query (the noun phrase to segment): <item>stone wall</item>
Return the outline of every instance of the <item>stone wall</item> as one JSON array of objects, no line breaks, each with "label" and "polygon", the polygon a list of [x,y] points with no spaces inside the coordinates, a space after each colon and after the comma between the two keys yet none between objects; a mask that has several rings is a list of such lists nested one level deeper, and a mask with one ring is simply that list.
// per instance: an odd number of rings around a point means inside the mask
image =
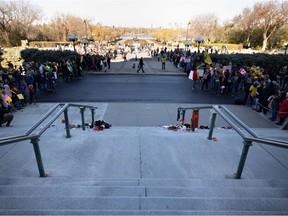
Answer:
[{"label": "stone wall", "polygon": [[22,64],[23,60],[21,59],[20,52],[25,48],[21,47],[14,47],[10,48],[4,48],[3,54],[2,56],[1,67],[6,68],[8,68],[8,63],[11,62],[14,66],[17,65],[17,66]]}]

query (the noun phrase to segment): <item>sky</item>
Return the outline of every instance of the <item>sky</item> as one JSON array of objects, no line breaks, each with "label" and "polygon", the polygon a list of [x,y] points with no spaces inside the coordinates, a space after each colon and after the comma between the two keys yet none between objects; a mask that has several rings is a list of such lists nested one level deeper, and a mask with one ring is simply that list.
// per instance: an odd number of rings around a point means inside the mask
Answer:
[{"label": "sky", "polygon": [[252,8],[255,3],[262,0],[26,0],[34,6],[42,10],[43,18],[45,20],[49,20],[57,14],[69,14],[86,19],[92,20],[92,23],[100,23],[105,26],[126,27],[154,27],[171,28],[179,26],[180,27],[186,27],[190,20],[200,15],[213,14],[219,18],[220,23],[222,23],[226,20],[232,19],[235,15],[241,14],[242,10],[247,7]]}]

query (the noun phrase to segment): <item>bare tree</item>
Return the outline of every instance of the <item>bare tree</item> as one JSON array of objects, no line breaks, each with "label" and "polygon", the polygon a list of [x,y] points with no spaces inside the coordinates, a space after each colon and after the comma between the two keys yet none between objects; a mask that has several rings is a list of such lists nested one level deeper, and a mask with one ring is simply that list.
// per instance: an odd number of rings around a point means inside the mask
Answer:
[{"label": "bare tree", "polygon": [[20,0],[14,1],[10,1],[0,0],[0,40],[3,45],[19,45],[22,39],[27,39],[26,37],[29,30],[35,21],[37,21],[40,16],[40,10],[34,7],[26,2]]},{"label": "bare tree", "polygon": [[200,36],[202,36],[209,41],[212,37],[214,32],[218,25],[218,17],[212,14],[209,14],[205,15],[201,15],[194,18],[190,20],[190,26],[189,24],[188,34],[193,37]]},{"label": "bare tree", "polygon": [[235,28],[243,31],[245,31],[246,39],[244,43],[245,44],[250,48],[251,38],[255,32],[259,27],[258,16],[252,9],[248,8],[244,8],[241,15],[239,15],[235,16],[232,20],[234,30]]},{"label": "bare tree", "polygon": [[259,38],[254,34],[261,32],[263,37],[262,46],[263,51],[267,49],[268,41],[271,37],[274,34],[286,24],[288,19],[288,1],[285,0],[281,3],[275,0],[276,1],[260,2],[256,3],[252,9],[248,8],[244,9],[241,15],[234,17],[233,22],[236,28],[239,28],[245,32],[247,36],[246,40],[246,44],[249,46],[252,36]]},{"label": "bare tree", "polygon": [[52,20],[51,24],[58,35],[58,38],[60,38],[60,40],[67,40],[68,36],[69,35],[74,34],[78,36],[79,39],[84,38],[88,35],[89,20],[78,17],[68,14],[59,14],[61,15],[56,15]]},{"label": "bare tree", "polygon": [[254,7],[254,13],[258,14],[259,17],[258,22],[259,20],[259,24],[263,29],[263,42],[262,51],[266,50],[268,42],[268,39],[279,29],[284,26],[288,19],[288,2],[287,0],[282,3],[278,3],[277,1],[270,1],[266,3],[257,3]]}]

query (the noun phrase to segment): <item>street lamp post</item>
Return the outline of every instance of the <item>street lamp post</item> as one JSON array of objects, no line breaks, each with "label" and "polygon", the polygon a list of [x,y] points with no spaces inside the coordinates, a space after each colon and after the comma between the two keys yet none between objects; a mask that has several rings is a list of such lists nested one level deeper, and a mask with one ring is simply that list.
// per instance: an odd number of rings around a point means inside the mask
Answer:
[{"label": "street lamp post", "polygon": [[73,35],[69,35],[68,38],[69,40],[73,42],[73,47],[75,52],[76,52],[75,43],[78,39],[78,37],[76,35],[72,34]]},{"label": "street lamp post", "polygon": [[190,21],[187,25],[186,36],[185,49],[185,50],[189,50],[187,49],[188,47],[188,43],[187,45],[188,39],[188,30],[190,23],[191,25]]},{"label": "street lamp post", "polygon": [[87,50],[88,40],[84,39],[81,41],[81,44],[83,44],[85,55],[87,54]]}]

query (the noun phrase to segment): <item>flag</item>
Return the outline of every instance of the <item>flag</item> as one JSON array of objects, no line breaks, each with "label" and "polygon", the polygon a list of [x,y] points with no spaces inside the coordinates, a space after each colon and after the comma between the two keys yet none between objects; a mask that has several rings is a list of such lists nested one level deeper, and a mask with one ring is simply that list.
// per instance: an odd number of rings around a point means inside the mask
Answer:
[{"label": "flag", "polygon": [[247,74],[247,72],[242,68],[240,68],[239,72],[244,76],[248,75]]},{"label": "flag", "polygon": [[213,63],[212,62],[211,58],[208,53],[208,51],[205,51],[204,54],[204,62],[209,65]]}]

